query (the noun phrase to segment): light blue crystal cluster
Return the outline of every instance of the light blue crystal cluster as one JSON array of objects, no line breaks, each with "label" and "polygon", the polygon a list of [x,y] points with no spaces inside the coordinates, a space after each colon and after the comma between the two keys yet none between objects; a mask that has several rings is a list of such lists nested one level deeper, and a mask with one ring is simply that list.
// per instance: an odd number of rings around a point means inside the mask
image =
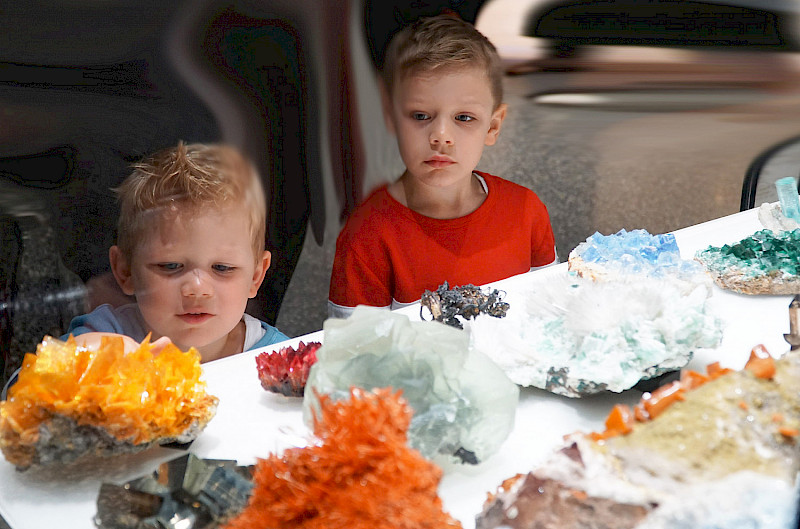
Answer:
[{"label": "light blue crystal cluster", "polygon": [[602,264],[606,271],[622,274],[641,274],[656,277],[662,277],[667,274],[685,278],[702,273],[702,267],[695,261],[682,259],[675,237],[672,233],[652,235],[643,229],[628,231],[622,229],[615,234],[605,235],[597,232],[575,248],[569,257],[577,256],[587,263]]},{"label": "light blue crystal cluster", "polygon": [[400,389],[414,411],[409,431],[409,443],[427,458],[440,461],[476,463],[482,462],[498,450],[513,428],[520,389],[486,355],[469,347],[469,336],[462,331],[436,322],[412,322],[404,315],[376,308],[359,306],[348,319],[329,319],[324,324],[323,346],[317,352],[317,362],[312,366],[306,387],[303,405],[305,424],[312,425],[314,412],[319,410],[319,401],[316,393],[330,395],[333,399],[348,398],[352,386],[368,389],[388,387]]}]

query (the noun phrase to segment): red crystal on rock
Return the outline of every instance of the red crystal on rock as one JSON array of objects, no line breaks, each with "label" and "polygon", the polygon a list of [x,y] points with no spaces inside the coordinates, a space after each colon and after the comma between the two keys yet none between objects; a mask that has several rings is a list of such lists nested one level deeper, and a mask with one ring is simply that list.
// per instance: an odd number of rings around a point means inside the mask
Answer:
[{"label": "red crystal on rock", "polygon": [[321,346],[321,342],[310,342],[306,344],[301,341],[298,345],[297,349],[287,346],[271,353],[263,352],[256,357],[257,368],[262,387],[266,390],[282,394],[286,396],[295,396],[302,397],[309,373],[310,368],[316,361],[316,352]]}]

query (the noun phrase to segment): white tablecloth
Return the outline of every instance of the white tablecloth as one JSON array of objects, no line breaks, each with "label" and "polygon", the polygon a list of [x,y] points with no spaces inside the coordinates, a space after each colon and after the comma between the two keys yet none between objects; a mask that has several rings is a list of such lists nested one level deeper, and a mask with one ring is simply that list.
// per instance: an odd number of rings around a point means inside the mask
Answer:
[{"label": "white tablecloth", "polygon": [[[488,492],[493,492],[503,480],[517,473],[529,471],[561,443],[563,435],[577,431],[601,430],[608,411],[617,402],[635,404],[641,395],[634,390],[619,394],[604,394],[576,400],[533,389],[522,389],[514,430],[499,452],[480,465],[447,467],[440,487],[445,509],[462,522],[465,528],[472,528]],[[209,391],[220,398],[217,415],[189,449],[200,457],[235,459],[241,464],[251,464],[258,457],[303,443],[308,433],[301,419],[301,399],[288,398],[263,390],[258,379],[254,358],[261,350],[242,354],[203,365]],[[72,528],[78,529],[91,528],[99,485],[103,482],[120,483],[154,470],[157,464],[184,453],[164,448],[156,448],[133,456],[118,458],[94,466],[86,465],[68,474],[56,471],[21,473],[4,460],[0,460],[0,512],[13,529]],[[718,360],[725,366],[739,369],[744,365],[753,346],[762,342],[775,356],[789,350],[782,334],[788,331],[788,307],[792,296],[745,296],[715,288],[711,301],[726,324],[721,346],[716,350],[696,355],[689,367],[702,370],[708,363]],[[692,258],[696,251],[709,246],[735,242],[761,228],[754,209],[676,231],[675,235],[684,258]],[[493,286],[509,291],[526,282],[546,279],[548,274],[566,274],[566,263],[497,282]],[[280,344],[293,346],[300,341],[322,341],[320,331]],[[418,308],[410,307],[402,310],[412,317],[418,318]]]}]

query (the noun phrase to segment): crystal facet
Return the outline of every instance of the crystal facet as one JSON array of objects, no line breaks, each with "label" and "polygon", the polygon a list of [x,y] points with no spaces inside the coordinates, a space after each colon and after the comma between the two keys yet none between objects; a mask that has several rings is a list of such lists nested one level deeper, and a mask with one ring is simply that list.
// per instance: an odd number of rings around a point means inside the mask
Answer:
[{"label": "crystal facet", "polygon": [[783,215],[800,223],[800,198],[798,195],[798,190],[797,181],[792,177],[785,177],[777,180],[775,183],[781,209]]},{"label": "crystal facet", "polygon": [[399,389],[415,411],[409,432],[410,443],[427,457],[471,463],[484,461],[498,449],[512,429],[519,390],[497,366],[482,353],[470,347],[468,334],[437,322],[412,322],[404,315],[370,307],[359,306],[347,320],[330,319],[325,322],[323,345],[318,354],[318,360],[311,370],[303,404],[305,422],[310,424],[313,411],[318,409],[317,393],[330,395],[335,399],[347,397],[352,386],[367,389],[389,387]]}]

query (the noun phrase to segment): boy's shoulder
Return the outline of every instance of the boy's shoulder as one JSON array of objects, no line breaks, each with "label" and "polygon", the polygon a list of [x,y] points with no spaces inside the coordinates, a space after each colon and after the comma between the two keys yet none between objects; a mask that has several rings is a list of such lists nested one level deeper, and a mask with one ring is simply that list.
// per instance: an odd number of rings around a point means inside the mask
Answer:
[{"label": "boy's shoulder", "polygon": [[495,196],[499,196],[503,199],[516,196],[521,198],[539,200],[535,192],[526,186],[522,185],[492,174],[480,171],[473,171],[483,178],[488,188],[490,196],[494,192]]},{"label": "boy's shoulder", "polygon": [[384,184],[371,192],[364,201],[359,204],[348,217],[343,231],[352,232],[366,229],[370,230],[375,229],[376,225],[382,224],[393,219],[397,221],[398,215],[402,216],[404,207],[391,196],[388,191],[388,184]]}]

